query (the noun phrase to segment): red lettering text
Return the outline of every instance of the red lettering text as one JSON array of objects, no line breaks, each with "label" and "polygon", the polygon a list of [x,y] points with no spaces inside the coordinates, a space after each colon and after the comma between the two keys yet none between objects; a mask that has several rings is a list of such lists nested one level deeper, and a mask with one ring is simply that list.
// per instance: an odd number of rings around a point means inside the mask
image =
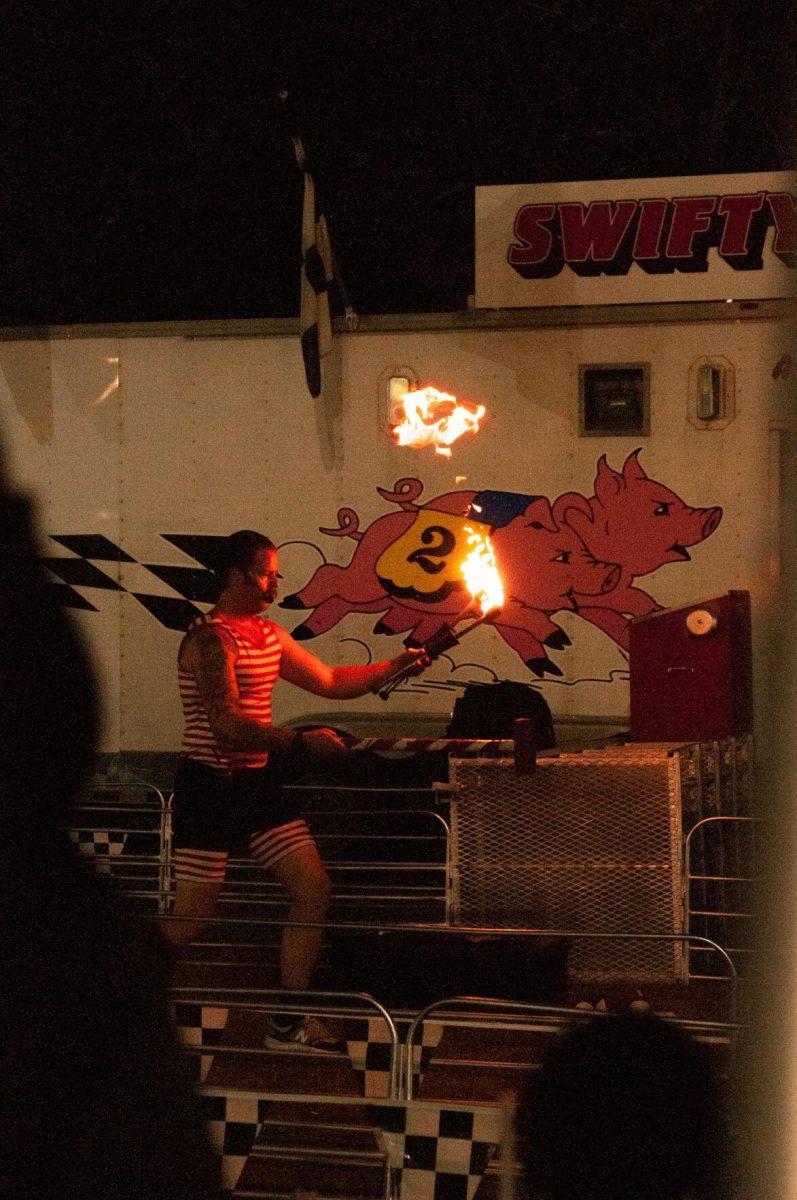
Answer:
[{"label": "red lettering text", "polygon": [[659,255],[659,242],[667,210],[667,201],[663,199],[645,199],[639,202],[640,214],[637,232],[633,248],[632,257],[636,260],[656,259]]},{"label": "red lettering text", "polygon": [[717,206],[717,197],[680,197],[673,200],[673,215],[666,253],[667,258],[685,259],[691,256],[694,237],[699,233],[706,232],[710,227],[710,218]]},{"label": "red lettering text", "polygon": [[600,201],[591,203],[585,212],[582,203],[562,203],[558,205],[562,230],[564,257],[567,262],[584,262],[588,260],[608,262],[616,256],[638,206],[635,200],[621,200],[616,202]]},{"label": "red lettering text", "polygon": [[776,227],[776,234],[773,246],[773,252],[781,258],[790,257],[797,253],[797,212],[795,208],[794,197],[788,193],[769,193],[768,201]]},{"label": "red lettering text", "polygon": [[765,192],[726,196],[721,199],[717,211],[720,216],[724,215],[726,219],[718,253],[723,257],[730,256],[742,256],[748,253],[748,239],[753,214],[762,208]]},{"label": "red lettering text", "polygon": [[546,259],[551,249],[552,241],[552,233],[541,223],[554,217],[556,208],[554,204],[524,205],[516,214],[514,225],[514,233],[521,244],[510,244],[508,252],[508,262],[513,265],[528,265],[541,263]]}]

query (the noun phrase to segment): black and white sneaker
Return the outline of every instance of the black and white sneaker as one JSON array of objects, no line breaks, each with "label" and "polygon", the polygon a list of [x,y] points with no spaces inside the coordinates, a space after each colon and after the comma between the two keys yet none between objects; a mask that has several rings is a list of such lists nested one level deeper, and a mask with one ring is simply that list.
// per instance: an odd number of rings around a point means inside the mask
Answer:
[{"label": "black and white sneaker", "polygon": [[299,1019],[287,1026],[282,1026],[269,1019],[264,1042],[265,1048],[274,1051],[307,1053],[323,1055],[346,1054],[346,1044],[338,1038],[317,1018],[308,1016]]}]

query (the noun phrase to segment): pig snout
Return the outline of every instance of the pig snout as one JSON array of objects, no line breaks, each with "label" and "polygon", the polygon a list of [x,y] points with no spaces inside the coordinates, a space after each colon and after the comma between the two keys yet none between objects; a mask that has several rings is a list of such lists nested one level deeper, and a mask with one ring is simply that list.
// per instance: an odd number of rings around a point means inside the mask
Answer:
[{"label": "pig snout", "polygon": [[701,510],[701,514],[705,514],[702,524],[702,539],[709,537],[717,528],[722,518],[722,509],[719,507],[714,507],[706,510]]},{"label": "pig snout", "polygon": [[615,589],[619,584],[621,576],[621,570],[619,565],[609,565],[606,575],[601,586],[601,594],[607,593]]}]

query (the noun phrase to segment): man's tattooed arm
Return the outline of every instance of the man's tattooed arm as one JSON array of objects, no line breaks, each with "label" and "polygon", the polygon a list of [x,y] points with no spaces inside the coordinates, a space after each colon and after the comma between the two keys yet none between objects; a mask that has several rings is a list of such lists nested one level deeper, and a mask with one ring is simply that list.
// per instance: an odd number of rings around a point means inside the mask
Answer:
[{"label": "man's tattooed arm", "polygon": [[292,731],[271,726],[265,727],[240,712],[239,695],[234,671],[235,645],[216,630],[204,626],[191,635],[183,650],[185,667],[193,672],[211,730],[219,740],[238,750],[257,751],[289,744],[296,737]]}]

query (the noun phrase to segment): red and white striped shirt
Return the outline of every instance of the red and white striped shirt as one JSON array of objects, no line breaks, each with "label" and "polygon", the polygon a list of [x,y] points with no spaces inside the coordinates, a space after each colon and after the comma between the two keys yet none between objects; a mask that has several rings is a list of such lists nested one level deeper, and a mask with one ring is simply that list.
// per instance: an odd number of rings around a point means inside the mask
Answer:
[{"label": "red and white striped shirt", "polygon": [[[224,631],[234,640],[237,652],[234,667],[239,696],[240,713],[265,727],[272,725],[271,695],[275,681],[278,677],[281,657],[281,644],[272,624],[264,617],[247,619],[246,636],[234,618],[201,615],[189,626],[189,633],[202,625],[215,626]],[[265,766],[268,756],[267,751],[238,750],[220,741],[211,730],[194,674],[178,664],[178,679],[185,723],[182,744],[182,753],[195,760],[220,769],[255,768]]]}]

